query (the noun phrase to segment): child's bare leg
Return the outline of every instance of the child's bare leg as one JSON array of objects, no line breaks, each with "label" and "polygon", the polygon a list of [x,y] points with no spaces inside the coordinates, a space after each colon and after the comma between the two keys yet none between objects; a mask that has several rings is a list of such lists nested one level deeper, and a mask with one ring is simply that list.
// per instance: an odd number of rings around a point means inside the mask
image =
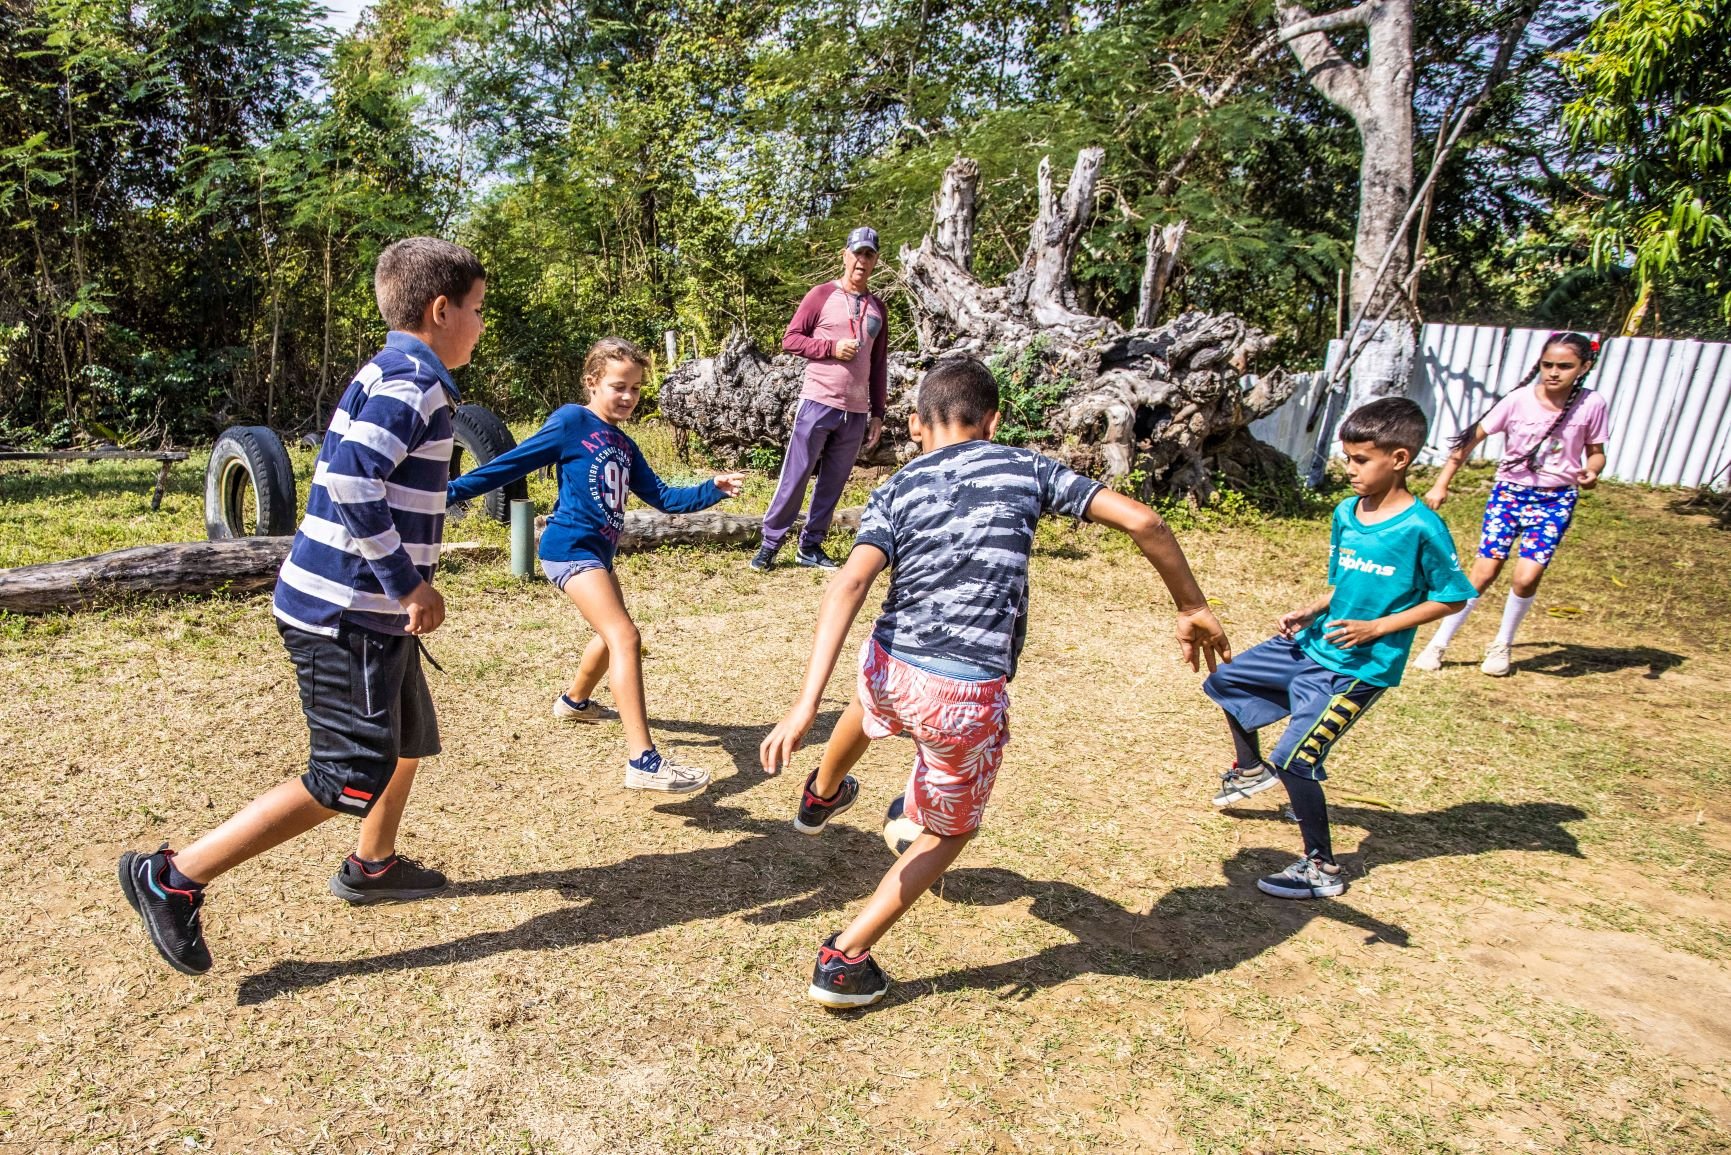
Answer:
[{"label": "child's bare leg", "polygon": [[318,826],[337,813],[316,803],[298,777],[286,780],[262,794],[228,820],[176,854],[173,864],[180,873],[198,883],[207,883],[235,866]]},{"label": "child's bare leg", "polygon": [[640,635],[627,610],[616,577],[608,570],[596,569],[579,573],[565,583],[564,592],[603,642],[608,656],[607,672],[616,709],[624,726],[630,757],[637,757],[653,747],[648,728],[641,666]]},{"label": "child's bare leg", "polygon": [[1481,596],[1493,583],[1499,574],[1505,559],[1480,557],[1475,558],[1469,574],[1469,580]]},{"label": "child's bare leg", "polygon": [[381,862],[393,854],[402,815],[418,768],[419,759],[400,758],[389,782],[361,823],[356,853],[363,861]]},{"label": "child's bare leg", "polygon": [[915,840],[886,874],[866,906],[835,940],[835,948],[850,956],[869,950],[938,879],[956,860],[975,832],[954,836],[940,836],[926,831]]},{"label": "child's bare leg", "polygon": [[606,642],[598,632],[590,640],[585,647],[581,656],[578,670],[567,691],[567,697],[573,702],[582,702],[590,698],[609,668],[609,650]]},{"label": "child's bare leg", "polygon": [[863,731],[863,707],[856,696],[843,711],[827,743],[812,786],[813,793],[823,800],[834,797],[847,773],[854,767],[869,747],[870,740]]},{"label": "child's bare leg", "polygon": [[1511,584],[1512,591],[1517,597],[1528,598],[1535,596],[1546,569],[1546,564],[1524,557],[1517,560]]}]

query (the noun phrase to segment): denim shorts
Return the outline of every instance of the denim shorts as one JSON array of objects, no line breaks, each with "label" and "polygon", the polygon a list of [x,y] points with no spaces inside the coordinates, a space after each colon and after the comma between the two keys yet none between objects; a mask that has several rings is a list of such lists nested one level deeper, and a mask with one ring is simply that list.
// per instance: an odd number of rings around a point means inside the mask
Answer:
[{"label": "denim shorts", "polygon": [[562,591],[565,584],[573,577],[592,570],[610,570],[611,566],[597,558],[590,557],[553,561],[542,559],[539,566],[549,582]]}]

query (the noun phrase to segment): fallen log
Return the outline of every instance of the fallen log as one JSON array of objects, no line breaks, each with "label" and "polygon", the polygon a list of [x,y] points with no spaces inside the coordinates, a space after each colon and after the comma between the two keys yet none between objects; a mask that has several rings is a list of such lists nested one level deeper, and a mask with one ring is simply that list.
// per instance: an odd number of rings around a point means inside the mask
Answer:
[{"label": "fallen log", "polygon": [[[0,570],[0,611],[34,614],[83,609],[139,595],[205,595],[218,592],[249,594],[271,589],[294,540],[290,537],[254,537],[212,542],[176,543],[138,547],[75,559]],[[635,511],[626,514],[626,525],[618,546],[621,552],[636,552],[667,545],[721,544],[732,545],[756,542],[761,531],[761,515],[742,515],[709,511],[685,516]],[[858,528],[860,509],[838,510],[834,525],[847,529]],[[449,554],[471,543],[453,543],[444,547]]]},{"label": "fallen log", "polygon": [[22,613],[40,613],[83,608],[137,594],[207,594],[219,591],[247,594],[270,588],[293,540],[287,537],[254,537],[215,542],[178,543],[138,547],[64,561],[0,570],[0,610]]}]

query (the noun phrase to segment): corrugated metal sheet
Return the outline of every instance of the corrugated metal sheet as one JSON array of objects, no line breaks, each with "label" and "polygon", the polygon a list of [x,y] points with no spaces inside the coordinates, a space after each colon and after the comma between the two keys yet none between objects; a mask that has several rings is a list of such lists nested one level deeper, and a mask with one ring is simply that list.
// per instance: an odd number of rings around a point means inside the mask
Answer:
[{"label": "corrugated metal sheet", "polygon": [[[1731,461],[1731,345],[1687,340],[1614,338],[1606,342],[1588,384],[1606,397],[1611,412],[1605,476],[1619,480],[1691,487],[1709,482]],[[1433,465],[1446,457],[1449,438],[1488,411],[1497,398],[1513,389],[1538,358],[1548,330],[1431,324],[1422,330],[1412,395],[1431,419],[1430,440],[1420,460]],[[1252,434],[1292,456],[1305,472],[1323,425],[1307,433],[1304,428],[1318,404],[1319,374],[1278,411],[1251,425]],[[1501,455],[1501,436],[1483,443],[1474,457],[1489,460]]]}]

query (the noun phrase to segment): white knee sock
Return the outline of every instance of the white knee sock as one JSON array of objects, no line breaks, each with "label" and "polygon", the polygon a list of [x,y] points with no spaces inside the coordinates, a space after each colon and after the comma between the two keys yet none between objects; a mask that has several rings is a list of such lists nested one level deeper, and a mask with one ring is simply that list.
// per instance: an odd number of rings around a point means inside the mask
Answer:
[{"label": "white knee sock", "polygon": [[1428,645],[1446,649],[1466,619],[1478,602],[1479,598],[1475,597],[1468,600],[1461,610],[1442,619],[1438,629]]},{"label": "white knee sock", "polygon": [[1495,640],[1499,644],[1512,645],[1516,633],[1521,623],[1535,601],[1536,596],[1523,598],[1511,592],[1506,601],[1500,630]]}]

